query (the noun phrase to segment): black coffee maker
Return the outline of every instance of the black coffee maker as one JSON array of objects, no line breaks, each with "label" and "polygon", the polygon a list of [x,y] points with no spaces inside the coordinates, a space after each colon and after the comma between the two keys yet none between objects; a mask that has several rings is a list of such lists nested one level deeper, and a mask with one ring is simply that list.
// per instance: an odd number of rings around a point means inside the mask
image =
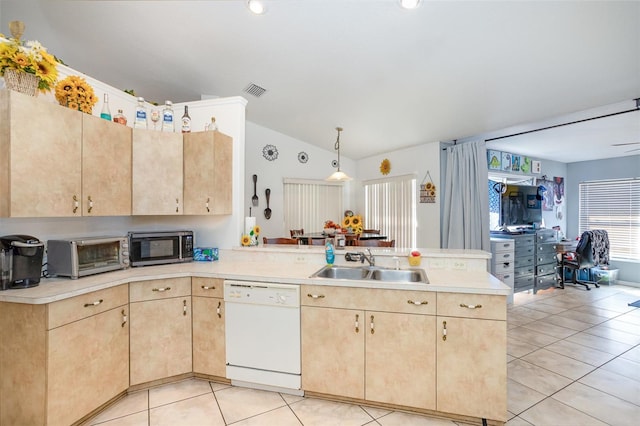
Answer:
[{"label": "black coffee maker", "polygon": [[35,237],[27,235],[7,235],[0,238],[0,265],[2,268],[0,278],[0,290],[24,288],[37,286],[40,281],[43,263],[44,243],[39,240]]}]

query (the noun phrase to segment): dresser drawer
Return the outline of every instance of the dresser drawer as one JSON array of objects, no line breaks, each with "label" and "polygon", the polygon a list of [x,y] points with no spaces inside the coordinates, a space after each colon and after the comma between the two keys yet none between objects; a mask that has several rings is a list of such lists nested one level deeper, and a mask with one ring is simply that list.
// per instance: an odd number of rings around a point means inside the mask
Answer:
[{"label": "dresser drawer", "polygon": [[182,277],[179,278],[152,280],[130,283],[130,301],[135,302],[164,299],[191,295],[191,277]]},{"label": "dresser drawer", "polygon": [[536,255],[536,265],[553,263],[554,264],[558,263],[557,262],[557,257],[556,253],[545,253],[541,254]]},{"label": "dresser drawer", "polygon": [[557,253],[558,245],[555,243],[541,243],[536,246],[536,251],[537,255],[544,254],[555,254]]},{"label": "dresser drawer", "polygon": [[514,270],[514,276],[518,277],[520,276],[524,276],[533,275],[535,271],[535,268],[533,264],[522,267],[515,267]]},{"label": "dresser drawer", "polygon": [[552,230],[540,230],[536,232],[536,240],[538,243],[543,242],[547,242],[556,241],[557,237],[556,236],[556,231]]},{"label": "dresser drawer", "polygon": [[511,252],[499,252],[493,253],[492,262],[495,263],[501,263],[507,261],[512,261],[514,258],[514,254],[511,250]]},{"label": "dresser drawer", "polygon": [[48,305],[48,328],[49,330],[71,322],[104,312],[113,308],[127,304],[129,300],[128,284],[118,286],[89,293],[55,302]]},{"label": "dresser drawer", "polygon": [[492,252],[496,253],[507,252],[513,252],[515,248],[515,244],[514,240],[506,239],[491,239],[491,248]]},{"label": "dresser drawer", "polygon": [[513,288],[514,282],[514,274],[511,272],[507,273],[498,273],[494,274],[494,276],[510,287]]},{"label": "dresser drawer", "polygon": [[527,257],[517,257],[514,262],[514,267],[517,268],[528,266],[533,266],[535,262],[533,261],[535,260],[533,256],[529,256]]},{"label": "dresser drawer", "polygon": [[515,250],[517,251],[521,249],[529,247],[533,247],[535,240],[534,236],[532,235],[527,235],[527,236],[515,238],[514,240],[515,244]]},{"label": "dresser drawer", "polygon": [[516,276],[514,279],[514,290],[517,291],[525,289],[532,289],[534,285],[535,279],[536,278],[532,275],[527,275],[529,276]]},{"label": "dresser drawer", "polygon": [[548,275],[540,276],[536,277],[535,282],[536,289],[546,288],[550,287],[554,287],[557,283],[557,278],[556,280],[555,274],[552,274]]},{"label": "dresser drawer", "polygon": [[551,264],[547,264],[541,265],[536,266],[536,275],[539,276],[543,275],[554,274],[556,270],[557,265],[555,263]]},{"label": "dresser drawer", "polygon": [[513,272],[514,268],[514,263],[512,262],[499,262],[501,263],[496,263],[492,264],[491,272],[494,273],[498,273]]}]

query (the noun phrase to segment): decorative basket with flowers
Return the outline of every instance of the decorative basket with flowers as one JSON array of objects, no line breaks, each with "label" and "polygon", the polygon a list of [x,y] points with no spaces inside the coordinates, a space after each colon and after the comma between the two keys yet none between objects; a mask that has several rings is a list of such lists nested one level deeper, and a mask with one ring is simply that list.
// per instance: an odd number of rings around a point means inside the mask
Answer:
[{"label": "decorative basket with flowers", "polygon": [[76,76],[69,76],[58,82],[55,89],[55,96],[60,105],[89,114],[92,114],[93,106],[97,103],[97,98],[94,93],[93,89],[82,77]]},{"label": "decorative basket with flowers", "polygon": [[6,87],[35,97],[39,90],[44,93],[50,91],[55,83],[58,76],[56,59],[37,41],[20,42],[20,38],[24,31],[24,23],[17,21],[12,21],[9,26],[14,37],[8,39],[0,33],[0,38],[7,40],[0,42],[0,76],[4,76]]}]

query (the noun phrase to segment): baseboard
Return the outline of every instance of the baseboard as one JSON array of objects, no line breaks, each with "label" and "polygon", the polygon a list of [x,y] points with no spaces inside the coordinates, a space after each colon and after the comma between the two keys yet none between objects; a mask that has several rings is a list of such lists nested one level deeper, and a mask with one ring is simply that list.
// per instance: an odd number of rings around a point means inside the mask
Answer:
[{"label": "baseboard", "polygon": [[640,283],[634,282],[625,281],[617,280],[614,285],[622,285],[631,287],[640,288]]}]

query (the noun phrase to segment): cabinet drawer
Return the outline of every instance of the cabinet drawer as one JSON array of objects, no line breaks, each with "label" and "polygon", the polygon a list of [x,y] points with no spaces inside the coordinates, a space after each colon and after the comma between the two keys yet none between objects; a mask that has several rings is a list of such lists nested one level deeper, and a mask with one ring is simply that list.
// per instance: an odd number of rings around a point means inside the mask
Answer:
[{"label": "cabinet drawer", "polygon": [[550,253],[556,254],[557,252],[558,245],[555,243],[541,243],[543,244],[538,244],[536,247],[536,251],[537,255],[544,254],[552,254]]},{"label": "cabinet drawer", "polygon": [[191,295],[197,296],[223,298],[224,291],[223,288],[224,279],[212,278],[196,277],[192,277],[192,286]]},{"label": "cabinet drawer", "polygon": [[557,262],[557,256],[555,252],[554,253],[550,253],[538,254],[536,257],[536,265],[546,264],[550,264],[551,263],[556,264]]},{"label": "cabinet drawer", "polygon": [[536,289],[540,289],[545,288],[556,286],[557,280],[554,273],[549,275],[539,276],[535,278],[536,288]]},{"label": "cabinet drawer", "polygon": [[516,251],[523,248],[529,247],[534,245],[535,240],[533,235],[528,236],[516,238],[514,239],[515,243],[514,247]]},{"label": "cabinet drawer", "polygon": [[498,253],[503,252],[513,252],[515,245],[514,240],[507,240],[491,239],[491,246],[492,252]]},{"label": "cabinet drawer", "polygon": [[540,230],[536,232],[536,240],[538,243],[543,242],[548,242],[555,241],[556,239],[556,231],[552,230]]},{"label": "cabinet drawer", "polygon": [[531,246],[524,247],[517,249],[516,248],[515,254],[514,254],[516,258],[526,257],[533,256],[535,253],[535,248],[533,245],[529,245]]},{"label": "cabinet drawer", "polygon": [[514,267],[517,268],[529,266],[533,266],[535,258],[532,256],[529,256],[525,257],[519,257],[515,259],[514,263]]},{"label": "cabinet drawer", "polygon": [[557,265],[554,262],[553,264],[549,264],[539,265],[536,267],[536,275],[540,276],[541,275],[546,275],[555,273]]},{"label": "cabinet drawer", "polygon": [[516,277],[533,275],[535,271],[535,267],[533,265],[529,265],[527,266],[514,268],[514,276]]},{"label": "cabinet drawer", "polygon": [[495,274],[495,277],[502,281],[505,284],[513,288],[514,280],[514,274],[512,273],[501,273],[499,274]]},{"label": "cabinet drawer", "polygon": [[469,294],[461,293],[437,293],[437,316],[447,316],[502,320],[506,320],[506,296]]},{"label": "cabinet drawer", "polygon": [[514,278],[514,288],[518,289],[521,288],[533,288],[533,285],[535,281],[535,279],[534,275],[530,275],[522,276],[515,275]]},{"label": "cabinet drawer", "polygon": [[497,252],[493,254],[492,262],[495,263],[500,263],[506,261],[510,261],[514,259],[514,253],[512,252]]},{"label": "cabinet drawer", "polygon": [[327,307],[347,309],[372,310],[388,312],[431,314],[436,315],[436,292],[356,288],[325,286],[303,285],[301,289],[301,305],[306,306]]},{"label": "cabinet drawer", "polygon": [[191,294],[191,277],[180,278],[152,280],[130,283],[130,302],[136,302],[150,300],[154,300],[165,299],[174,297],[187,296]]},{"label": "cabinet drawer", "polygon": [[501,263],[493,264],[491,270],[491,272],[495,274],[496,273],[513,272],[514,268],[514,263],[512,262],[503,262]]},{"label": "cabinet drawer", "polygon": [[48,304],[48,329],[50,330],[60,326],[66,324],[97,314],[128,303],[128,284],[101,290],[59,301]]}]

